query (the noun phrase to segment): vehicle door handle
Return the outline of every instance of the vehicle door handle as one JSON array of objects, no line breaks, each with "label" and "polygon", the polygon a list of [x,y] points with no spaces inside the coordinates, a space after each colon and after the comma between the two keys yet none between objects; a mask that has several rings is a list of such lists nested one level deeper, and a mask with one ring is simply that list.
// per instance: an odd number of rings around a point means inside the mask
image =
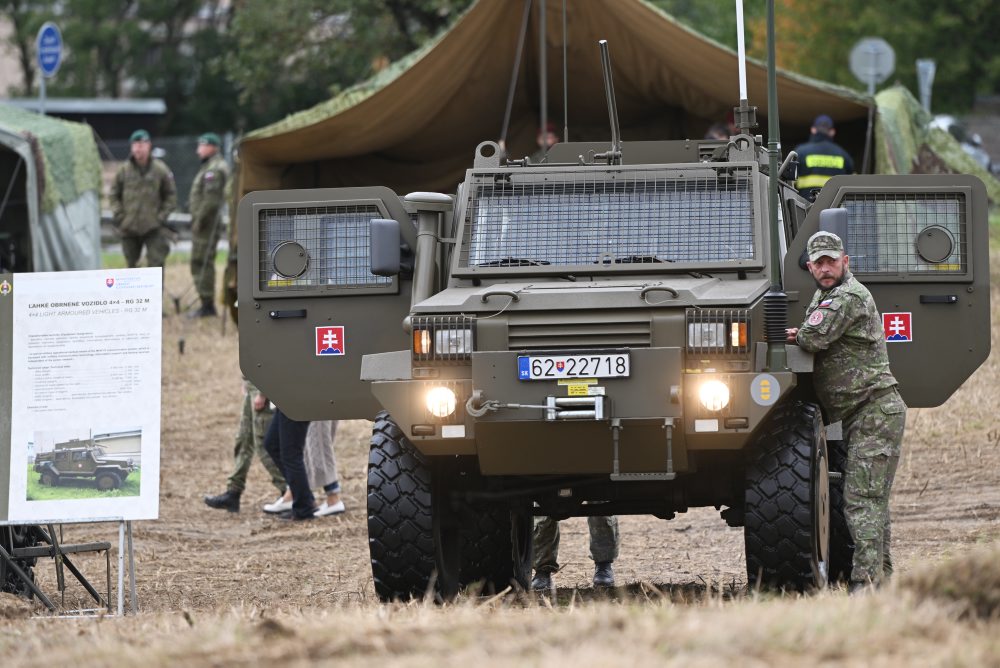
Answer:
[{"label": "vehicle door handle", "polygon": [[294,310],[273,310],[268,313],[269,317],[273,319],[298,318],[305,318],[307,314],[306,309],[296,309]]},{"label": "vehicle door handle", "polygon": [[957,295],[920,295],[919,300],[920,304],[951,304],[958,303],[958,299]]}]

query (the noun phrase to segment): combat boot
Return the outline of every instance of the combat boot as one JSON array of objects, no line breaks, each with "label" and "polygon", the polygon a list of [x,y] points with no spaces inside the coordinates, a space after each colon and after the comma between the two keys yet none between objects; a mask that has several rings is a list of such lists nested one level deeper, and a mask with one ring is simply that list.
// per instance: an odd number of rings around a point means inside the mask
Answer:
[{"label": "combat boot", "polygon": [[547,571],[536,571],[535,575],[531,582],[531,589],[535,591],[547,591],[551,590],[553,585],[552,574]]},{"label": "combat boot", "polygon": [[615,587],[615,580],[612,566],[612,562],[597,562],[595,565],[595,571],[593,579],[593,583],[594,587]]},{"label": "combat boot", "polygon": [[218,314],[212,299],[202,299],[202,304],[199,309],[190,313],[189,317],[193,318],[216,317]]},{"label": "combat boot", "polygon": [[227,491],[217,496],[205,496],[204,499],[205,504],[212,508],[220,509],[224,509],[229,512],[236,513],[240,511],[240,501],[241,493],[227,489]]}]

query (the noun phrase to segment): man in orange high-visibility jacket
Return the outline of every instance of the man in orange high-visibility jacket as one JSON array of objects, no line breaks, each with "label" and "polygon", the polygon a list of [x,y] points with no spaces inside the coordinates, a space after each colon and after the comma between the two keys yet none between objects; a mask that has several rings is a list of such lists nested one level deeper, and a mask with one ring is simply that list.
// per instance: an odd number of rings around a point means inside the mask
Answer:
[{"label": "man in orange high-visibility jacket", "polygon": [[833,121],[830,116],[823,114],[815,119],[811,128],[810,140],[796,147],[795,151],[798,155],[798,177],[795,184],[800,193],[812,200],[830,177],[841,174],[849,174],[854,172],[854,164],[850,155],[832,139],[836,133]]}]

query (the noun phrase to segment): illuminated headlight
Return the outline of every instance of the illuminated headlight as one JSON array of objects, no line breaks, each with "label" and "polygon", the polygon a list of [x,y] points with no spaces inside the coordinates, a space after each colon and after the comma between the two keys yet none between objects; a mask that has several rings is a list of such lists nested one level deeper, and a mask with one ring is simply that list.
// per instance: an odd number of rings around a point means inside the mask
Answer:
[{"label": "illuminated headlight", "polygon": [[472,351],[472,329],[442,329],[434,332],[434,352],[439,355],[469,355]]},{"label": "illuminated headlight", "polygon": [[698,392],[701,403],[707,410],[715,412],[723,409],[728,405],[730,398],[730,391],[726,384],[718,380],[707,380],[700,385]]},{"label": "illuminated headlight", "polygon": [[438,418],[444,418],[455,412],[457,404],[457,399],[454,391],[445,387],[434,387],[428,391],[425,400],[428,411],[434,416]]}]

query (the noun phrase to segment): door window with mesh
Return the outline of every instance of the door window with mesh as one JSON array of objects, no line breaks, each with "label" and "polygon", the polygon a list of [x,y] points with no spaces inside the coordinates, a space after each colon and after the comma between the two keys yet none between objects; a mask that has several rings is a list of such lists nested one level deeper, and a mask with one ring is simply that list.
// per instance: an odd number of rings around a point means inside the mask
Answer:
[{"label": "door window with mesh", "polygon": [[[371,275],[370,269],[369,220],[384,217],[376,205],[351,205],[293,208],[272,208],[259,211],[259,239],[258,278],[261,289],[267,291],[306,290],[320,288],[372,288],[392,286],[393,278]],[[275,259],[285,244],[286,253],[289,241],[300,245],[304,251],[302,263],[290,263],[295,270],[290,276],[286,267],[275,266]]]},{"label": "door window with mesh", "polygon": [[965,274],[968,270],[968,250],[965,196],[961,193],[866,193],[846,193],[840,205],[848,210],[850,224],[847,245],[852,270],[858,273],[881,274],[927,274],[936,275]]}]

